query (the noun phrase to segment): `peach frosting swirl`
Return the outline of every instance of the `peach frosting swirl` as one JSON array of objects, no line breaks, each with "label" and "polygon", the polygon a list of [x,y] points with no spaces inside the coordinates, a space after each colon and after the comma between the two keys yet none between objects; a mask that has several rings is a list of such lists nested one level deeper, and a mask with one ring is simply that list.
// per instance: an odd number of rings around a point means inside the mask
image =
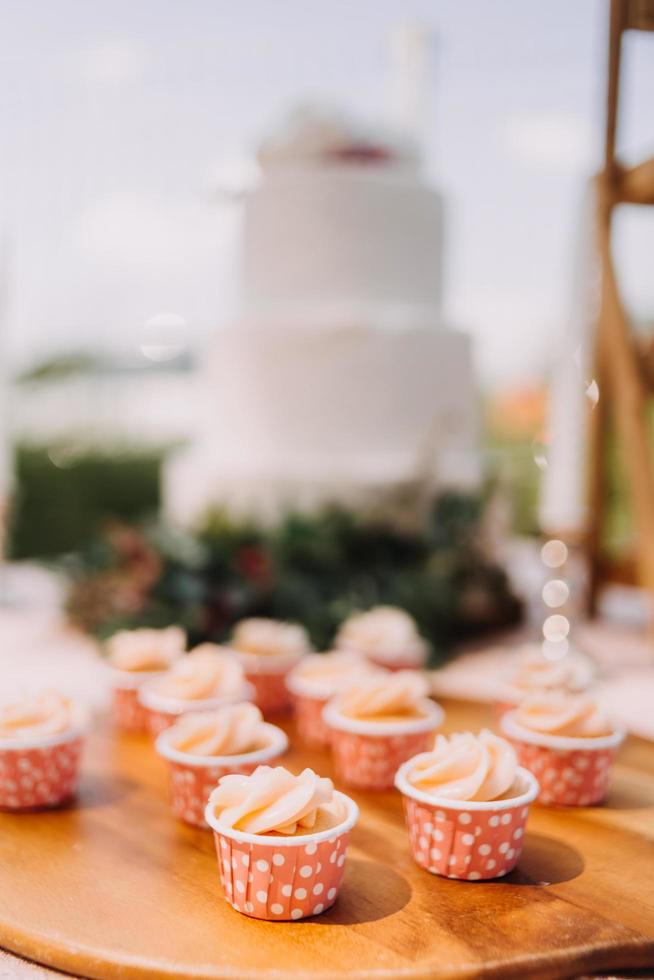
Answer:
[{"label": "peach frosting swirl", "polygon": [[334,795],[333,783],[330,779],[321,777],[307,767],[297,777],[283,767],[259,766],[251,775],[230,774],[222,777],[210,796],[209,801],[219,825],[253,834],[278,834],[290,836],[304,830],[310,830],[319,824],[322,811],[331,809],[332,816],[340,817]]},{"label": "peach frosting swirl", "polygon": [[150,629],[144,628],[117,632],[105,643],[110,665],[117,670],[134,672],[163,670],[168,669],[175,660],[183,654],[186,640],[184,631],[180,627],[172,626],[165,629]]},{"label": "peach frosting swirl", "polygon": [[55,691],[45,691],[40,693],[26,696],[0,704],[0,739],[30,740],[56,735],[82,728],[84,724],[84,715],[79,706]]},{"label": "peach frosting swirl", "polygon": [[433,750],[416,756],[407,777],[408,781],[419,790],[439,798],[462,801],[493,801],[506,794],[514,783],[517,767],[517,758],[511,743],[485,729],[477,735],[467,732],[449,736],[437,735]]},{"label": "peach frosting swirl", "polygon": [[368,676],[376,669],[368,660],[358,654],[343,650],[336,650],[320,654],[310,654],[302,658],[289,674],[288,681],[290,689],[297,688],[299,693],[305,692],[310,696],[323,699],[329,699],[360,676]]},{"label": "peach frosting swirl", "polygon": [[337,634],[335,644],[337,648],[356,651],[381,663],[401,662],[413,665],[423,665],[427,658],[428,649],[425,641],[420,637],[414,621],[410,615],[403,610],[392,606],[379,606],[365,612],[352,615],[341,626]]},{"label": "peach frosting swirl", "polygon": [[414,717],[424,714],[421,704],[428,695],[428,685],[426,677],[416,671],[408,670],[391,673],[378,670],[368,676],[362,676],[344,690],[338,701],[338,707],[341,714],[358,719],[382,719],[390,717]]},{"label": "peach frosting swirl", "polygon": [[170,735],[170,745],[181,752],[202,756],[226,756],[247,753],[263,747],[267,740],[267,728],[260,711],[253,703],[241,703],[227,706],[212,712],[194,712],[183,716],[175,725]]},{"label": "peach frosting swirl", "polygon": [[237,696],[244,685],[244,676],[242,668],[237,659],[231,652],[212,643],[204,643],[176,662],[168,672],[152,682],[151,689],[160,695],[183,700],[198,700],[224,696]]},{"label": "peach frosting swirl", "polygon": [[232,636],[231,645],[237,652],[259,656],[301,656],[312,650],[307,632],[301,625],[264,618],[250,618],[241,621],[237,624]]},{"label": "peach frosting swirl", "polygon": [[561,691],[531,695],[516,710],[514,716],[515,723],[530,731],[550,735],[570,737],[599,737],[612,734],[613,729],[603,710],[593,698],[586,695],[576,695]]},{"label": "peach frosting swirl", "polygon": [[521,695],[546,690],[564,690],[572,692],[579,692],[585,690],[593,679],[594,670],[592,662],[581,653],[572,650],[559,660],[546,659],[539,645],[530,645],[523,649],[519,662],[509,680],[510,687]]}]

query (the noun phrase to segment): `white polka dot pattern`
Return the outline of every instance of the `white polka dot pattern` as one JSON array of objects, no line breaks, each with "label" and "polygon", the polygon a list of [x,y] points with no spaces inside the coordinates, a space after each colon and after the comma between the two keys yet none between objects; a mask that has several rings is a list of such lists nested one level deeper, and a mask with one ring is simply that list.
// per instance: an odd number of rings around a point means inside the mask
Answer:
[{"label": "white polka dot pattern", "polygon": [[137,733],[146,733],[148,728],[147,712],[139,701],[137,688],[117,688],[113,688],[111,705],[112,715],[115,726],[121,730]]},{"label": "white polka dot pattern", "polygon": [[382,791],[393,788],[395,774],[400,766],[415,755],[428,749],[433,739],[433,731],[417,733],[385,736],[357,734],[331,728],[331,742],[335,771],[337,780],[346,784],[365,789]]},{"label": "white polka dot pattern", "polygon": [[318,748],[328,747],[330,740],[330,731],[323,718],[323,709],[327,701],[294,694],[293,701],[296,729],[300,739],[307,747]]},{"label": "white polka dot pattern", "polygon": [[172,726],[180,717],[177,713],[158,711],[145,707],[144,710],[146,718],[147,728],[151,735],[155,738],[163,731]]},{"label": "white polka dot pattern", "polygon": [[[264,843],[253,844],[235,841],[214,831],[219,871],[226,899],[236,910],[256,918],[270,920],[293,920],[319,914],[333,905],[338,895],[342,881],[349,831],[329,840],[311,842],[299,836],[297,844],[286,846]],[[247,867],[243,861],[247,857]]]},{"label": "white polka dot pattern", "polygon": [[286,685],[286,673],[281,672],[275,673],[267,673],[261,672],[253,673],[245,672],[245,679],[254,687],[254,695],[252,699],[266,717],[272,714],[280,714],[291,709],[291,697]]},{"label": "white polka dot pattern", "polygon": [[541,787],[538,800],[542,804],[577,806],[589,806],[602,802],[608,791],[611,768],[616,752],[614,748],[595,749],[591,748],[567,751],[529,744],[512,739],[520,765],[530,770],[537,778]]},{"label": "white polka dot pattern", "polygon": [[[247,774],[252,773],[258,764],[239,766],[188,766],[167,759],[169,776],[169,792],[172,812],[178,819],[193,826],[203,828],[207,827],[204,817],[204,811],[210,794],[221,777],[230,773],[238,773]],[[276,765],[276,757],[265,764]]]},{"label": "white polka dot pattern", "polygon": [[21,810],[42,809],[57,806],[74,796],[77,786],[80,760],[84,738],[74,734],[67,742],[43,748],[0,748],[0,809],[11,810]]},{"label": "white polka dot pattern", "polygon": [[405,815],[413,857],[419,865],[432,873],[448,877],[469,880],[481,880],[505,875],[513,869],[519,860],[528,809],[521,804],[495,813],[491,810],[463,810],[438,808],[403,796]]}]

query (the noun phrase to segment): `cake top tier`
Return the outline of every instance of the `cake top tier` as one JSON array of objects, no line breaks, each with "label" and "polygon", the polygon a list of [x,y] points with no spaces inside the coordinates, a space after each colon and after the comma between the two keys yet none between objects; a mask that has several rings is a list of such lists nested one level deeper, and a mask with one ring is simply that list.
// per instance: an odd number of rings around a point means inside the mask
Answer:
[{"label": "cake top tier", "polygon": [[382,127],[363,123],[341,112],[314,105],[305,105],[294,108],[261,143],[258,153],[258,160],[263,172],[324,168],[334,166],[348,166],[402,169],[416,171],[420,159],[416,146],[407,138]]}]

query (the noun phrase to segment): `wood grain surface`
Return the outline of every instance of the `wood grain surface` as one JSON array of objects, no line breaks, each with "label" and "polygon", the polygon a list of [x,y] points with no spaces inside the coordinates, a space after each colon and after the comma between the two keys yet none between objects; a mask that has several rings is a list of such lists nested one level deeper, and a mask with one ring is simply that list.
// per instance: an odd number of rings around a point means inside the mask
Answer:
[{"label": "wood grain surface", "polygon": [[[236,913],[222,898],[211,834],[177,824],[168,813],[164,768],[145,739],[118,737],[102,727],[89,744],[80,796],[75,807],[46,814],[0,816],[0,946],[59,969],[103,980],[145,978],[428,977],[569,977],[596,970],[654,966],[654,745],[633,738],[623,748],[607,806],[574,811],[533,808],[520,866],[508,878],[488,883],[443,880],[417,868],[410,856],[397,794],[354,794],[361,807],[361,822],[353,832],[343,889],[335,908],[317,918],[295,923],[263,923]],[[488,708],[447,701],[447,729],[476,728],[489,722]],[[289,768],[310,765],[323,774],[332,772],[327,753],[294,750],[287,756]]]}]

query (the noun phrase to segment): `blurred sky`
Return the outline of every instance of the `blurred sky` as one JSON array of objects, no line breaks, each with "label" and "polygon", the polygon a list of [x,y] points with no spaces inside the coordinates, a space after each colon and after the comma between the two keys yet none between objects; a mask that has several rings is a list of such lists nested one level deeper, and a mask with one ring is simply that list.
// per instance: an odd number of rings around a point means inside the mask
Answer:
[{"label": "blurred sky", "polygon": [[[603,115],[606,2],[602,0],[408,0],[329,0],[258,0],[5,0],[0,7],[0,215],[10,247],[10,356],[21,363],[62,347],[97,343],[131,350],[145,319],[163,309],[186,317],[192,341],[201,342],[234,312],[239,206],[211,199],[212,181],[240,166],[263,132],[293,103],[315,100],[342,105],[372,118],[384,118],[388,104],[392,28],[407,18],[433,28],[437,38],[426,151],[428,171],[447,196],[446,307],[449,318],[474,332],[483,379],[525,378],[546,368],[556,332],[563,328],[572,282],[571,256],[585,175],[599,164]],[[654,143],[654,35],[629,39],[628,104],[622,141],[629,155]],[[649,227],[627,221],[620,231],[623,257],[642,316],[652,312],[647,293],[638,293],[639,271],[652,283]]]}]

